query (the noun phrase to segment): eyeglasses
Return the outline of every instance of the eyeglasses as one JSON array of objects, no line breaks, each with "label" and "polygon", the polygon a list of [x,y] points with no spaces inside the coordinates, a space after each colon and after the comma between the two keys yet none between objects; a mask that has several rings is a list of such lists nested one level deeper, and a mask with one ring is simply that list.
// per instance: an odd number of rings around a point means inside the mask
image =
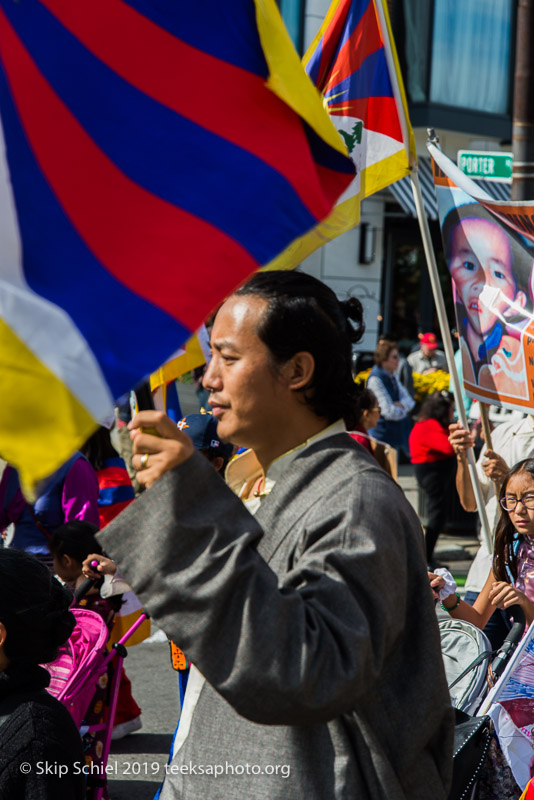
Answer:
[{"label": "eyeglasses", "polygon": [[505,496],[499,501],[502,508],[507,511],[512,512],[514,511],[518,503],[522,503],[525,508],[529,510],[534,510],[534,494],[528,494],[522,498],[518,498],[511,496]]}]

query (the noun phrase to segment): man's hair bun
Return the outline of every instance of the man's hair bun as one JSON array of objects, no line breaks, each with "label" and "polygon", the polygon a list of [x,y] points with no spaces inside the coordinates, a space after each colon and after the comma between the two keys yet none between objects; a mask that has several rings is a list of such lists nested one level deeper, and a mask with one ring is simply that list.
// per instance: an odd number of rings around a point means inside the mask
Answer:
[{"label": "man's hair bun", "polygon": [[362,338],[365,331],[365,325],[363,319],[363,307],[359,299],[352,296],[347,299],[340,302],[341,308],[347,320],[348,332],[349,337],[352,344],[357,343]]}]

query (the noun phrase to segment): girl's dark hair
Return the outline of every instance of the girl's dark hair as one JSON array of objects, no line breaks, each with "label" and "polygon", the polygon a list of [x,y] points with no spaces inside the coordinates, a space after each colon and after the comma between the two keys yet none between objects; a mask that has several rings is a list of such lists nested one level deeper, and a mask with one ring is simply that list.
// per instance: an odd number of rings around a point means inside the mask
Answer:
[{"label": "girl's dark hair", "polygon": [[100,426],[90,438],[85,443],[79,450],[88,460],[96,471],[103,468],[105,460],[111,458],[115,458],[119,455],[111,443],[110,432],[106,427]]},{"label": "girl's dark hair", "polygon": [[98,533],[98,527],[90,522],[75,520],[63,525],[56,529],[49,541],[49,549],[52,554],[60,559],[64,554],[81,564],[88,555],[92,553],[102,554],[102,548],[95,538],[95,534]]},{"label": "girl's dark hair", "polygon": [[381,339],[378,343],[374,352],[374,361],[377,366],[381,366],[382,363],[388,359],[391,352],[396,349],[398,350],[398,346],[397,343],[391,340]]},{"label": "girl's dark hair", "polygon": [[[514,543],[516,532],[508,512],[501,508],[501,515],[496,530],[494,548],[493,570],[497,580],[510,583],[510,573],[514,580],[517,578],[517,560],[514,550]],[[528,472],[534,479],[534,458],[529,458],[519,462],[507,473],[502,484],[499,496],[499,501],[505,496],[509,480],[515,475],[521,472]]]},{"label": "girl's dark hair", "polygon": [[69,608],[72,601],[72,596],[51,573],[46,566],[27,553],[10,548],[0,549],[0,620],[5,625],[7,633],[4,647],[4,651],[12,666],[24,667],[52,661],[56,658],[58,649],[69,637],[75,627],[75,619]]},{"label": "girl's dark hair", "polygon": [[360,340],[364,332],[363,311],[360,301],[353,297],[341,302],[332,290],[319,280],[307,274],[293,271],[270,271],[256,274],[234,293],[239,296],[252,295],[267,299],[267,308],[257,322],[257,334],[270,351],[275,367],[279,367],[300,351],[309,352],[314,358],[315,368],[312,380],[303,390],[305,399],[317,416],[325,418],[331,423],[342,417],[350,428],[354,425],[356,389],[351,373],[352,344]]},{"label": "girl's dark hair", "polygon": [[422,421],[428,419],[435,419],[446,429],[448,429],[450,418],[450,411],[454,404],[454,396],[450,393],[446,391],[440,391],[434,393],[425,399],[420,410],[418,417],[418,421]]},{"label": "girl's dark hair", "polygon": [[356,424],[360,424],[362,417],[364,411],[368,411],[374,408],[378,403],[376,396],[369,388],[360,388],[356,403]]}]

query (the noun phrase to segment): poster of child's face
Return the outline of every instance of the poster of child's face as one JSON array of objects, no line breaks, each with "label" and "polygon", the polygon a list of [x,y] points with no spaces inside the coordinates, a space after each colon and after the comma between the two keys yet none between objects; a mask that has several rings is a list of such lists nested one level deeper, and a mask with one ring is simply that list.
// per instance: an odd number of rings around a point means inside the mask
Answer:
[{"label": "poster of child's face", "polygon": [[[506,313],[509,309],[509,301],[514,301],[524,309],[527,302],[527,295],[518,285],[513,270],[513,259],[510,245],[507,235],[499,225],[487,219],[478,219],[473,217],[458,221],[452,233],[449,266],[450,273],[455,285],[457,296],[466,309],[467,324],[477,336],[483,337],[489,333],[497,321],[499,312]],[[479,300],[483,286],[489,286],[500,290],[496,307],[491,309]]]},{"label": "poster of child's face", "polygon": [[457,321],[462,351],[463,378],[467,389],[481,388],[488,394],[487,401],[504,396],[527,399],[529,394],[523,338],[526,329],[532,321],[532,300],[530,288],[533,258],[528,248],[517,235],[478,203],[471,202],[451,208],[443,222],[442,229],[446,260],[453,283]]}]

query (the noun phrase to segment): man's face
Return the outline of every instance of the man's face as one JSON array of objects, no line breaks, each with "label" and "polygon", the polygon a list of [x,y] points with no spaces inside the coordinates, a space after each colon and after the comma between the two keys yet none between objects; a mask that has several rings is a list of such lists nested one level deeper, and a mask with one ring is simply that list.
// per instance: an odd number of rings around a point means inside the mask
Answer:
[{"label": "man's face", "polygon": [[210,404],[218,423],[218,433],[221,438],[241,446],[263,449],[265,441],[276,437],[277,420],[283,420],[287,407],[289,389],[273,369],[268,349],[256,334],[256,326],[267,305],[264,299],[251,295],[242,297],[232,296],[220,309],[215,320],[211,336],[212,358],[203,379],[204,386],[211,392]]},{"label": "man's face", "polygon": [[435,351],[436,348],[422,343],[420,347],[422,353],[425,357],[430,358]]},{"label": "man's face", "polygon": [[481,303],[479,297],[485,285],[502,290],[502,295],[495,305],[495,309],[502,312],[510,310],[506,298],[517,301],[522,306],[526,301],[526,296],[522,291],[517,292],[516,282],[512,272],[512,260],[509,242],[505,234],[499,226],[488,220],[472,218],[464,220],[453,230],[449,268],[459,297],[466,309],[469,323],[476,333],[484,334],[490,331],[498,318],[496,314]]}]

